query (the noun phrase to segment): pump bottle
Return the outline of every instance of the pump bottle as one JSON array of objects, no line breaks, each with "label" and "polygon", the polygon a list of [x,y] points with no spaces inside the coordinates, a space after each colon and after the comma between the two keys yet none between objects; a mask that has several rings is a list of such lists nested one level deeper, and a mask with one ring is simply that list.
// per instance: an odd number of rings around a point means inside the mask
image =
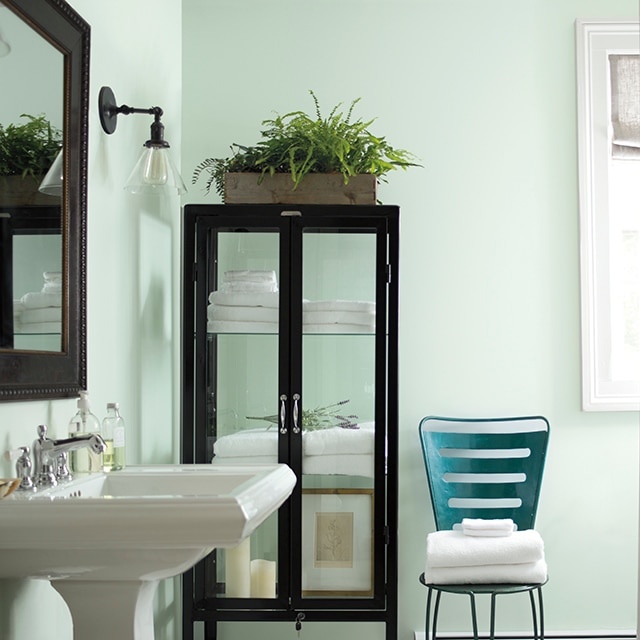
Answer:
[{"label": "pump bottle", "polygon": [[[80,397],[77,403],[78,411],[71,420],[69,424],[69,437],[75,437],[83,435],[88,435],[100,432],[100,423],[98,419],[90,410],[90,404],[87,391],[80,391]],[[70,462],[71,472],[80,473],[86,472],[91,473],[102,471],[102,454],[98,454],[87,448],[70,451]]]}]

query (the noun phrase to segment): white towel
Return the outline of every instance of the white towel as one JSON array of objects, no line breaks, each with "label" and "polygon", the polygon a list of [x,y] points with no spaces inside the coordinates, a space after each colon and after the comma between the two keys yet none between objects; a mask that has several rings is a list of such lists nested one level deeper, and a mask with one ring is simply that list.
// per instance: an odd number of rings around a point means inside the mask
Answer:
[{"label": "white towel", "polygon": [[372,454],[374,450],[374,423],[370,422],[358,423],[358,429],[350,429],[339,427],[334,427],[309,431],[303,430],[303,452],[308,456],[344,454]]},{"label": "white towel", "polygon": [[207,314],[208,320],[238,321],[245,322],[264,322],[277,323],[279,311],[275,308],[263,307],[225,306],[210,304],[207,310]]},{"label": "white towel", "polygon": [[19,315],[19,321],[23,324],[51,322],[61,322],[62,315],[62,311],[60,307],[43,307],[45,308],[29,309],[23,310]]},{"label": "white towel", "polygon": [[14,328],[14,332],[22,334],[60,334],[62,331],[62,322],[44,322],[40,323],[17,324]]},{"label": "white towel", "polygon": [[348,311],[309,311],[303,310],[303,324],[352,324],[370,326],[375,326],[375,313]]},{"label": "white towel", "polygon": [[276,283],[276,273],[272,270],[228,270],[224,272],[223,277],[224,281],[229,282],[239,281],[244,282],[269,282]]},{"label": "white towel", "polygon": [[249,306],[275,308],[279,308],[279,294],[274,292],[264,293],[246,293],[238,292],[228,293],[220,291],[212,291],[209,296],[209,302],[217,305],[228,306]]},{"label": "white towel", "polygon": [[303,333],[309,334],[314,333],[323,334],[321,333],[332,334],[350,334],[375,333],[375,326],[370,325],[350,324],[340,323],[342,324],[307,324],[303,325]]},{"label": "white towel", "polygon": [[512,519],[492,519],[470,518],[463,518],[461,525],[462,532],[466,535],[470,536],[491,537],[500,537],[509,536],[515,531],[515,526]]},{"label": "white towel", "polygon": [[234,282],[223,282],[220,286],[220,291],[227,293],[261,293],[278,292],[278,287],[274,283],[266,282],[244,282],[240,281]]},{"label": "white towel", "polygon": [[527,563],[534,562],[544,558],[544,543],[539,533],[535,530],[516,531],[509,537],[476,537],[466,536],[460,531],[443,530],[428,534],[426,551],[427,565],[431,567],[453,567]]},{"label": "white towel", "polygon": [[320,301],[305,301],[303,304],[303,311],[347,311],[369,313],[375,313],[375,302],[348,300],[322,300]]},{"label": "white towel", "polygon": [[61,295],[62,294],[37,292],[31,292],[22,296],[21,301],[25,308],[31,309],[49,307],[61,307],[62,302]]},{"label": "white towel", "polygon": [[212,333],[278,333],[278,323],[266,322],[247,322],[233,321],[211,320],[207,324],[207,332]]},{"label": "white towel", "polygon": [[[360,429],[348,429],[337,427],[307,431],[303,429],[302,442],[303,454],[307,456],[336,455],[359,455],[372,454],[374,450],[374,422],[367,422],[359,425]],[[221,437],[214,443],[214,453],[221,457],[236,457],[277,455],[277,449],[278,432],[275,425],[270,429],[248,429]]]},{"label": "white towel", "polygon": [[43,273],[43,277],[46,283],[47,282],[62,284],[62,273],[59,271],[48,271]]},{"label": "white towel", "polygon": [[534,562],[517,564],[504,564],[463,567],[425,567],[425,581],[429,584],[477,584],[481,583],[498,584],[502,583],[529,584],[538,584],[546,581],[548,573],[546,561],[542,559]]},{"label": "white towel", "polygon": [[62,294],[62,284],[54,282],[45,282],[42,288],[41,293],[47,293]]}]

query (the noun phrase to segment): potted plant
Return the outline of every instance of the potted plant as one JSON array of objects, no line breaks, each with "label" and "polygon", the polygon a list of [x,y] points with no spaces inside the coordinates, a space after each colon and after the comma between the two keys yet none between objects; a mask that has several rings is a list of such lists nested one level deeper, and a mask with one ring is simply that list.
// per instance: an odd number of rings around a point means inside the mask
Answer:
[{"label": "potted plant", "polygon": [[53,163],[61,149],[62,137],[61,131],[51,125],[44,114],[37,116],[22,114],[20,118],[27,118],[25,122],[18,124],[0,125],[0,204],[5,206],[25,204],[50,203],[51,198],[38,193],[38,187],[42,179]]},{"label": "potted plant", "polygon": [[263,121],[262,139],[252,146],[232,145],[233,154],[225,158],[208,158],[198,165],[193,174],[193,185],[205,174],[205,192],[209,193],[213,186],[226,203],[270,202],[283,203],[309,203],[332,204],[337,203],[376,204],[376,184],[391,170],[416,166],[415,157],[408,151],[394,148],[382,137],[374,135],[369,128],[374,120],[353,119],[353,110],[361,98],[354,99],[346,113],[340,110],[342,102],[335,106],[326,118],[322,116],[318,100],[314,92],[310,91],[315,107],[315,115],[311,116],[301,111],[295,111]]}]

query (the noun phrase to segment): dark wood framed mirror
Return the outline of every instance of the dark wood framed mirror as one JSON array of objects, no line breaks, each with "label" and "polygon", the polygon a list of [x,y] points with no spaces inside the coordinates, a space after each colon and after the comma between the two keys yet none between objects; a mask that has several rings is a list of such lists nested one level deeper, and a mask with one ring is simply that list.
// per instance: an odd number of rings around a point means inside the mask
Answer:
[{"label": "dark wood framed mirror", "polygon": [[[74,397],[87,383],[86,340],[86,250],[87,160],[89,80],[90,26],[63,0],[0,0],[0,36],[2,47],[0,61],[0,84],[3,88],[0,100],[0,125],[9,112],[17,118],[31,118],[43,115],[60,131],[62,168],[59,195],[45,202],[29,202],[23,206],[12,200],[0,176],[0,351],[0,401]],[[57,313],[56,322],[48,321],[42,337],[50,339],[48,347],[43,342],[23,340],[16,317],[19,300],[16,272],[24,268],[26,263],[39,279],[45,276],[43,289],[33,292],[36,296],[48,286],[55,287],[58,303],[30,317],[51,319],[53,313]],[[51,256],[44,266],[30,257],[44,252],[37,244],[26,250],[23,236],[52,244]],[[23,94],[36,106],[25,117]],[[39,330],[31,328],[24,331],[32,339]],[[29,69],[28,75],[16,73],[15,68]],[[55,273],[55,284],[46,281]],[[54,65],[54,72],[46,71],[48,65]],[[56,115],[49,120],[49,108]],[[7,28],[13,23],[14,34]],[[21,82],[14,80],[20,74]]]}]

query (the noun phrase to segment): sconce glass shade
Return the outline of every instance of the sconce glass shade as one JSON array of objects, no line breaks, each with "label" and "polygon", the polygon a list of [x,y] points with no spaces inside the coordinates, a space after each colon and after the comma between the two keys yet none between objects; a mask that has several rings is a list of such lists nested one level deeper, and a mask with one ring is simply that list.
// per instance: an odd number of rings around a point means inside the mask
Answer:
[{"label": "sconce glass shade", "polygon": [[151,145],[144,145],[143,152],[126,182],[124,189],[133,194],[151,194],[164,196],[177,193],[179,195],[186,192],[186,187],[169,154],[168,146]]},{"label": "sconce glass shade", "polygon": [[61,149],[42,181],[38,189],[40,192],[48,195],[62,197],[62,192],[63,178],[64,164],[63,159],[64,155],[64,151]]}]

